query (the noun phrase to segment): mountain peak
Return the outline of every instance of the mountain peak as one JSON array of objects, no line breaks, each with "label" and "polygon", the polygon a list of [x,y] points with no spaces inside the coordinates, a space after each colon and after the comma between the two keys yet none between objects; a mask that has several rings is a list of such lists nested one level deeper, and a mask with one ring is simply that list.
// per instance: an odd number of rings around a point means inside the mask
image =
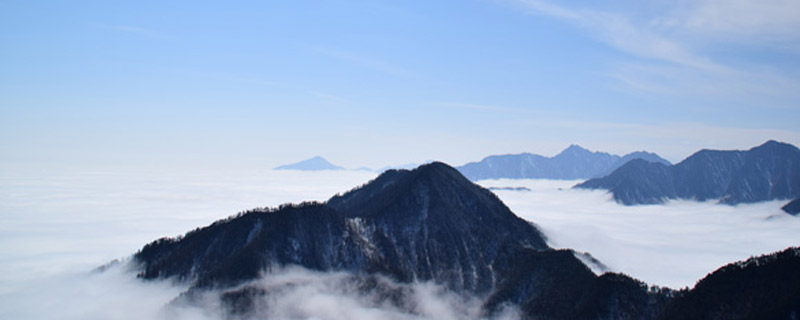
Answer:
[{"label": "mountain peak", "polygon": [[291,170],[310,171],[333,170],[342,170],[343,168],[332,164],[321,156],[317,156],[298,162],[280,166],[275,168],[275,170]]},{"label": "mountain peak", "polygon": [[572,155],[581,154],[592,153],[591,151],[580,146],[576,144],[572,144],[566,148],[559,153],[556,157],[563,155]]},{"label": "mountain peak", "polygon": [[411,171],[418,171],[418,175],[424,177],[444,175],[451,179],[461,180],[463,182],[471,184],[471,182],[467,179],[456,169],[442,162],[435,161],[427,164],[422,165]]},{"label": "mountain peak", "polygon": [[783,150],[790,151],[788,150],[794,151],[799,149],[792,144],[781,142],[774,140],[770,140],[760,145],[751,149],[752,150]]},{"label": "mountain peak", "polygon": [[478,162],[470,162],[457,169],[471,180],[508,178],[517,179],[564,179],[569,180],[602,177],[613,171],[632,159],[641,158],[653,162],[659,162],[669,166],[669,162],[654,154],[645,152],[635,152],[622,157],[605,152],[588,150],[576,144],[572,144],[553,157],[545,157],[540,155],[528,153],[489,156]]},{"label": "mountain peak", "polygon": [[491,192],[469,181],[453,168],[441,162],[434,162],[411,170],[390,170],[364,185],[341,195],[334,196],[324,204],[289,205],[273,210],[257,210],[198,229],[181,238],[155,241],[145,247],[134,256],[142,266],[140,276],[144,278],[161,278],[174,277],[191,280],[199,287],[236,285],[253,278],[270,266],[296,265],[322,271],[334,270],[384,274],[402,282],[433,280],[455,290],[487,295],[495,284],[497,264],[501,257],[523,250],[549,250],[543,234],[532,224],[516,216]]},{"label": "mountain peak", "polygon": [[702,201],[717,199],[722,203],[728,204],[749,203],[778,199],[791,199],[800,196],[800,150],[793,145],[770,140],[763,144],[746,151],[732,150],[701,150],[677,164],[670,166],[639,166],[637,170],[631,170],[632,166],[624,166],[613,172],[605,178],[588,180],[576,187],[595,189],[609,189],[614,195],[614,199],[625,204],[637,204],[660,203],[667,199],[692,199]]}]

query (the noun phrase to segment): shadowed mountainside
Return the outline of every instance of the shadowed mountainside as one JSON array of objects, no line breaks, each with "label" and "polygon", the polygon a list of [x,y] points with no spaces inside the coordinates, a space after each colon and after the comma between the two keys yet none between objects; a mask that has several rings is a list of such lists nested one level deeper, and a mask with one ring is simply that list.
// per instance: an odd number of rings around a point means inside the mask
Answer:
[{"label": "shadowed mountainside", "polygon": [[769,140],[762,145],[746,151],[730,151],[702,150],[673,166],[634,160],[624,165],[607,176],[589,180],[577,185],[576,188],[597,189],[608,189],[616,201],[627,205],[663,203],[666,199],[688,199],[700,201],[715,200],[727,204],[749,203],[779,199],[793,199],[800,196],[800,149],[792,145]]}]

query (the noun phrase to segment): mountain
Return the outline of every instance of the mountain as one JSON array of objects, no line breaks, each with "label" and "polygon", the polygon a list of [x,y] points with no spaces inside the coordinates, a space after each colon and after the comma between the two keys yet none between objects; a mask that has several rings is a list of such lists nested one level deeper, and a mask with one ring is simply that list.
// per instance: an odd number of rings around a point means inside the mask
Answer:
[{"label": "mountain", "polygon": [[[599,314],[612,317],[617,308],[598,310],[607,300],[605,293],[614,292],[621,305],[637,304],[642,295],[648,296],[647,289],[628,277],[621,281],[630,285],[623,288],[603,282],[569,250],[554,250],[548,247],[542,233],[532,224],[517,217],[491,192],[469,181],[453,168],[442,163],[434,162],[412,170],[390,170],[365,185],[330,199],[325,203],[306,203],[249,211],[195,230],[177,238],[163,238],[146,245],[133,256],[142,279],[174,279],[192,286],[181,298],[189,301],[207,291],[223,288],[232,311],[247,313],[247,308],[253,308],[252,299],[271,294],[260,287],[247,285],[248,281],[256,279],[264,272],[294,265],[317,271],[345,271],[351,273],[354,286],[375,282],[373,275],[386,276],[401,283],[431,281],[461,294],[487,298],[487,313],[508,303],[524,301],[537,305],[549,304],[550,294],[571,296],[578,293],[594,303],[575,309],[578,314]],[[561,318],[562,310],[552,309],[534,313],[543,318]],[[586,294],[583,290],[589,285],[604,288]],[[568,293],[562,293],[563,283],[573,283]],[[652,311],[650,307],[640,305],[638,310]],[[548,295],[531,295],[531,289]]]},{"label": "mountain", "polygon": [[551,320],[564,319],[653,319],[656,315],[661,313],[671,300],[671,289],[651,288],[644,283],[622,274],[608,273],[598,276],[593,273],[587,266],[576,259],[574,253],[568,250],[544,251],[525,250],[513,256],[509,262],[513,267],[504,269],[500,274],[497,288],[486,300],[484,307],[488,315],[493,315],[504,306],[511,305],[519,307],[523,319]]},{"label": "mountain", "polygon": [[343,168],[332,164],[325,159],[319,156],[318,156],[295,163],[284,165],[274,168],[276,170],[290,170],[311,171],[334,170],[341,170],[345,168]]},{"label": "mountain", "polygon": [[145,246],[134,256],[143,266],[139,276],[146,279],[171,277],[192,282],[197,286],[233,285],[256,277],[260,271],[276,266],[298,265],[315,270],[341,270],[356,273],[379,273],[404,282],[415,280],[432,280],[454,289],[480,293],[487,293],[493,286],[492,266],[500,253],[525,249],[548,250],[544,237],[536,227],[516,216],[491,192],[467,180],[451,167],[441,163],[432,163],[411,171],[391,169],[366,185],[342,195],[335,196],[326,203],[306,203],[299,205],[288,205],[272,210],[254,210],[191,232],[178,239],[161,239]]},{"label": "mountain", "polygon": [[785,212],[795,216],[799,214],[800,214],[800,198],[796,198],[785,205],[782,208]]},{"label": "mountain", "polygon": [[770,141],[746,151],[733,151],[701,150],[677,164],[670,166],[640,161],[630,161],[607,176],[588,180],[576,186],[576,188],[596,189],[608,189],[616,201],[628,205],[661,203],[668,199],[689,199],[701,201],[714,200],[727,204],[748,203],[778,199],[792,199],[800,196],[800,149],[792,145],[774,141]]},{"label": "mountain", "polygon": [[797,319],[800,315],[800,248],[795,247],[779,252],[749,259],[745,261],[730,264],[718,269],[698,282],[693,289],[677,292],[673,301],[657,319]]},{"label": "mountain", "polygon": [[509,155],[496,155],[487,157],[479,162],[468,163],[458,168],[459,171],[471,180],[508,178],[515,179],[563,179],[567,180],[584,179],[604,176],[633,159],[643,159],[648,161],[670,165],[668,161],[654,154],[641,151],[632,153],[622,157],[603,152],[592,152],[576,145],[571,145],[556,156],[549,157],[528,153]]},{"label": "mountain", "polygon": [[[375,308],[387,307],[414,313],[417,307],[407,296],[414,294],[413,283],[429,281],[439,284],[457,294],[480,299],[484,317],[501,316],[507,306],[517,306],[523,319],[682,319],[701,318],[722,319],[746,317],[786,318],[797,313],[800,267],[800,251],[795,249],[723,267],[700,281],[694,289],[681,291],[652,287],[622,274],[606,273],[598,276],[571,250],[555,250],[548,247],[543,235],[536,226],[517,217],[492,193],[468,180],[452,167],[436,162],[411,170],[390,170],[364,185],[322,203],[311,202],[244,212],[175,238],[163,238],[146,245],[133,256],[140,279],[172,279],[191,286],[172,303],[201,304],[216,300],[231,318],[257,318],[259,308],[268,308],[274,298],[301,284],[291,280],[265,286],[263,281],[254,281],[283,267],[300,266],[310,270],[347,272],[326,285],[366,293]],[[208,300],[206,295],[217,293],[218,299]],[[581,253],[582,259],[593,259]]]}]

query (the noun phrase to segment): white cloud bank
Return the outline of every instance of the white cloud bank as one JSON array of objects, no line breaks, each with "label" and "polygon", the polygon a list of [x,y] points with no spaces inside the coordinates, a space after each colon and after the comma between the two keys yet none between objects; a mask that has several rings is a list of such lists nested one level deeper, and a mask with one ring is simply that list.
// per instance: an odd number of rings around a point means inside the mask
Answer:
[{"label": "white cloud bank", "polygon": [[[162,308],[187,288],[161,281],[143,282],[122,268],[113,268],[105,273],[91,273],[92,269],[113,259],[128,256],[148,242],[163,236],[174,236],[245,209],[309,200],[323,200],[338,192],[344,192],[373,178],[376,174],[365,172],[282,172],[266,170],[250,171],[241,169],[224,172],[173,171],[169,172],[111,171],[0,173],[0,296],[0,319],[215,319],[220,318],[218,296],[210,295],[206,309],[190,307],[166,310]],[[800,244],[800,219],[780,213],[778,202],[733,207],[680,201],[663,206],[624,207],[608,200],[609,196],[601,191],[569,190],[575,182],[524,180],[481,181],[484,186],[527,186],[531,192],[495,191],[515,213],[538,224],[549,237],[551,245],[589,252],[613,270],[625,272],[648,283],[673,287],[691,286],[698,279],[726,263]],[[282,295],[269,297],[265,302],[271,315],[293,319],[373,318],[404,319],[468,319],[477,317],[476,301],[453,295],[432,284],[414,284],[410,297],[414,312],[378,303],[374,296],[340,285],[347,275],[340,273],[323,274],[293,269],[258,280],[255,285],[282,289]]]},{"label": "white cloud bank", "polygon": [[[406,320],[438,319],[443,320],[480,319],[482,301],[456,294],[440,286],[429,283],[401,284],[380,276],[365,280],[344,272],[316,272],[301,268],[293,267],[266,274],[259,279],[221,293],[217,291],[207,292],[199,299],[205,307],[200,313],[217,318],[222,316],[221,309],[221,297],[226,294],[246,287],[250,289],[263,290],[261,295],[256,295],[251,311],[239,316],[249,319],[373,319]],[[515,309],[505,309],[496,319],[518,319]],[[176,304],[185,307],[168,309],[172,313],[177,315],[197,307],[186,307],[187,304]]]},{"label": "white cloud bank", "polygon": [[570,248],[589,253],[614,271],[622,272],[647,283],[674,288],[691,287],[707,274],[728,263],[800,245],[800,219],[784,213],[780,208],[787,201],[777,201],[736,206],[718,205],[711,202],[671,201],[664,205],[624,206],[610,200],[610,194],[600,190],[574,190],[570,188],[580,181],[520,180],[504,180],[480,181],[485,187],[522,186],[530,188],[530,192],[509,191],[499,190],[495,192],[516,214],[539,225],[549,238],[549,245],[558,248]]}]

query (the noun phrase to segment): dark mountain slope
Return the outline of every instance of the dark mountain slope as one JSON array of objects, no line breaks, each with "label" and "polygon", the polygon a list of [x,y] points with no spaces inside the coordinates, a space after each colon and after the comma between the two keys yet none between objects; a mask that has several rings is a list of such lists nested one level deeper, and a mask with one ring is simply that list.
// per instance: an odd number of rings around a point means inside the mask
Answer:
[{"label": "dark mountain slope", "polygon": [[676,194],[678,198],[693,199],[700,201],[704,201],[712,199],[718,199],[724,195],[725,191],[733,178],[733,175],[737,173],[743,164],[744,152],[740,151],[731,151],[701,150],[683,161],[670,168],[671,179],[675,186]]},{"label": "dark mountain slope", "polygon": [[681,293],[658,318],[664,319],[800,319],[800,248],[790,248],[781,252],[727,265],[713,272],[697,283],[691,291]]},{"label": "dark mountain slope", "polygon": [[677,196],[672,178],[668,167],[662,164],[649,162],[639,159],[631,161],[606,177],[588,180],[576,187],[589,189],[606,188],[612,192],[613,197],[616,201],[627,205],[636,204],[651,204],[663,202],[665,199],[674,198]]},{"label": "dark mountain slope", "polygon": [[771,141],[752,149],[746,153],[741,168],[733,177],[721,201],[725,203],[734,204],[742,202],[755,202],[776,199],[792,199],[800,196],[800,149],[788,144]]},{"label": "dark mountain slope", "polygon": [[548,248],[541,233],[530,223],[515,216],[493,193],[469,181],[453,168],[442,163],[435,162],[411,171],[388,171],[367,185],[341,196],[334,196],[326,204],[350,218],[355,218],[368,227],[364,234],[393,265],[402,271],[394,276],[401,280],[412,280],[406,276],[413,275],[415,279],[444,281],[452,288],[486,294],[493,286],[492,265],[503,247],[529,247],[542,250]]},{"label": "dark mountain slope", "polygon": [[793,215],[797,215],[800,214],[800,198],[796,198],[788,203],[782,207],[782,210],[789,214]]},{"label": "dark mountain slope", "polygon": [[666,165],[671,164],[655,154],[641,151],[632,153],[622,157],[603,152],[593,152],[576,145],[572,145],[553,157],[544,157],[539,155],[527,153],[512,155],[496,155],[487,157],[479,162],[474,162],[458,167],[459,171],[471,180],[508,178],[517,179],[564,179],[568,180],[585,179],[604,176],[633,159],[641,159]]},{"label": "dark mountain slope", "polygon": [[[147,245],[135,255],[135,259],[143,264],[139,276],[146,279],[175,277],[180,280],[193,282],[199,286],[227,286],[256,278],[260,272],[271,267],[293,264],[316,270],[328,270],[332,269],[356,271],[379,267],[379,262],[371,261],[366,249],[343,217],[333,210],[320,204],[306,204],[298,206],[286,206],[274,211],[252,211],[235,218],[217,222],[207,227],[193,231],[178,239],[161,239]],[[348,238],[352,241],[341,241]]]},{"label": "dark mountain slope", "polygon": [[626,205],[660,203],[667,199],[689,199],[701,201],[720,199],[721,203],[733,204],[754,202],[777,199],[790,199],[800,196],[800,150],[793,145],[772,141],[746,151],[727,151],[701,150],[676,165],[665,167],[654,165],[646,165],[640,162],[632,161],[603,178],[591,179],[576,186],[577,188],[606,189],[612,192],[615,200]]},{"label": "dark mountain slope", "polygon": [[356,273],[381,273],[403,282],[415,280],[440,282],[455,290],[483,294],[487,293],[495,286],[493,266],[500,252],[510,252],[521,248],[548,249],[542,234],[531,224],[517,217],[491,192],[470,182],[451,167],[441,163],[432,163],[411,171],[390,170],[366,185],[340,196],[335,196],[325,204],[307,204],[299,206],[285,206],[277,210],[253,211],[194,231],[179,239],[162,239],[147,245],[134,256],[142,265],[140,277],[148,279],[172,277],[193,282],[198,286],[230,286],[256,277],[260,271],[276,266],[297,265],[316,270],[344,270]]},{"label": "dark mountain slope", "polygon": [[508,268],[501,274],[498,288],[487,300],[485,308],[489,314],[498,311],[505,303],[519,306],[525,319],[651,319],[660,312],[669,300],[671,291],[656,289],[650,290],[647,285],[624,275],[608,273],[598,277],[585,265],[575,259],[574,252],[569,250],[539,251],[526,250],[518,253],[509,261],[514,267]]}]

